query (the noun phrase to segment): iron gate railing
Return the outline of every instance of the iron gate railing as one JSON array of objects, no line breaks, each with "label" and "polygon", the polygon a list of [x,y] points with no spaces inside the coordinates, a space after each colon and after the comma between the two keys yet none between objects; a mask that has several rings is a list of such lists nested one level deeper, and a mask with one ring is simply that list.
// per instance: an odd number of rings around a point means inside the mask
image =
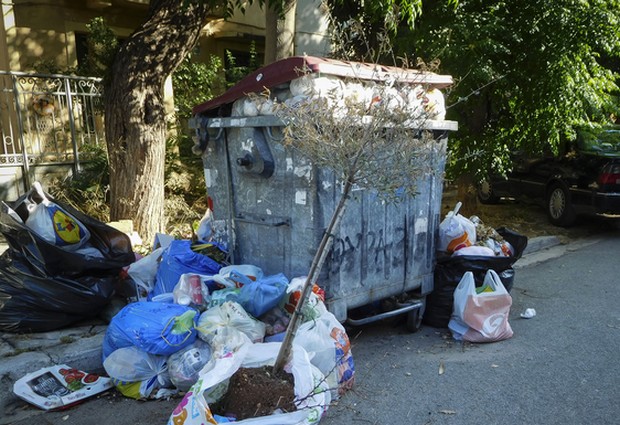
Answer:
[{"label": "iron gate railing", "polygon": [[69,166],[73,172],[79,171],[81,161],[86,161],[95,146],[105,147],[103,116],[102,87],[101,79],[95,78],[50,74],[42,74],[0,71],[0,133],[1,137],[0,156],[0,168],[21,167],[21,172],[14,175],[21,175],[23,188],[28,189],[35,178],[30,168],[43,165],[48,166]]}]

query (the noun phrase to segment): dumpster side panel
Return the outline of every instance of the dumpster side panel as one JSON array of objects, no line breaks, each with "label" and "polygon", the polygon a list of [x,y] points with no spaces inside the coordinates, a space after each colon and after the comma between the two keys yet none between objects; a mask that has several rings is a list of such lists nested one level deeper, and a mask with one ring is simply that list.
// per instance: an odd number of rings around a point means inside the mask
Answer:
[{"label": "dumpster side panel", "polygon": [[[435,145],[432,155],[434,173],[420,177],[417,183],[417,196],[404,198],[402,202],[395,204],[385,204],[371,191],[360,191],[354,192],[323,273],[321,283],[325,286],[329,307],[339,319],[346,318],[346,311],[375,301],[413,291],[423,296],[432,291],[435,236],[439,222],[446,141],[442,140]],[[330,215],[340,192],[323,193],[323,197],[334,196],[333,202],[324,203],[330,207],[323,212],[326,218]]]}]

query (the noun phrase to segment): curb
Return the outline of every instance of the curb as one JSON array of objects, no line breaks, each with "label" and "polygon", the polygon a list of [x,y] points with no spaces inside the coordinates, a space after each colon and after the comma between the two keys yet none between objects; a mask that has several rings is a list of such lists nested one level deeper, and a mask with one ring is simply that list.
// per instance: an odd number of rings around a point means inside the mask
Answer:
[{"label": "curb", "polygon": [[27,403],[13,394],[13,384],[27,374],[48,366],[63,364],[85,371],[96,373],[102,373],[102,345],[107,326],[103,325],[63,329],[58,331],[25,335],[4,333],[0,335],[0,424],[7,424],[15,421],[25,413],[21,407]]}]

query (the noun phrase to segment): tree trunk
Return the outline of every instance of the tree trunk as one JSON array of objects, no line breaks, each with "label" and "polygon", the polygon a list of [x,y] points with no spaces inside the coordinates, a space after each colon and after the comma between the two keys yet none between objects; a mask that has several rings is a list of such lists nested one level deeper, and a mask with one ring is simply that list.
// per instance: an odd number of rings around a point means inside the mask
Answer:
[{"label": "tree trunk", "polygon": [[149,244],[156,232],[164,230],[164,174],[166,131],[167,127],[164,100],[164,86],[166,78],[173,72],[196,43],[206,19],[209,8],[204,2],[191,2],[184,6],[184,0],[155,0],[150,3],[150,15],[147,21],[130,36],[119,49],[112,66],[104,97],[106,138],[110,165],[110,220],[132,219],[140,236]]},{"label": "tree trunk", "polygon": [[265,54],[264,59],[265,65],[294,55],[294,46],[295,24],[297,0],[284,0],[282,4],[282,15],[273,3],[280,0],[267,0],[265,4]]},{"label": "tree trunk", "polygon": [[459,212],[460,214],[467,218],[473,215],[478,215],[478,205],[475,180],[471,174],[465,173],[457,178],[457,201],[463,202]]}]

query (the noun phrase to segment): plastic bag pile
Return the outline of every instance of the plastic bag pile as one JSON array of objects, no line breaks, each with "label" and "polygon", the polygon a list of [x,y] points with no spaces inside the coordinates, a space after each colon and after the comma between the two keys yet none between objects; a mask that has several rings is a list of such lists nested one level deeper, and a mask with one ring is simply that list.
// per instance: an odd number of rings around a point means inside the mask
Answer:
[{"label": "plastic bag pile", "polygon": [[244,116],[273,115],[275,103],[282,103],[290,107],[297,107],[303,104],[317,104],[317,100],[325,101],[335,107],[335,113],[345,118],[351,105],[362,105],[364,109],[370,109],[375,105],[386,101],[391,109],[401,110],[416,118],[438,120],[444,120],[446,112],[444,96],[437,88],[426,88],[421,84],[386,87],[385,85],[374,82],[348,82],[336,76],[319,76],[315,74],[309,74],[292,80],[288,88],[276,89],[267,97],[242,97],[234,102],[231,116]]},{"label": "plastic bag pile", "polygon": [[502,256],[509,257],[515,255],[515,250],[511,244],[494,229],[483,224],[479,217],[473,216],[468,219],[460,214],[458,212],[462,204],[458,202],[454,210],[449,212],[439,226],[439,239],[438,250],[454,256],[464,255],[469,256]]},{"label": "plastic bag pile", "polygon": [[472,272],[476,288],[483,286],[488,271],[492,270],[497,273],[505,289],[510,292],[514,282],[515,272],[513,265],[521,256],[527,245],[528,238],[504,227],[494,229],[484,225],[478,217],[474,216],[468,219],[457,213],[461,205],[457,203],[455,209],[449,212],[440,224],[438,238],[438,253],[434,271],[434,290],[427,297],[427,303],[423,322],[428,325],[440,328],[448,327],[453,312],[454,292],[466,273]]},{"label": "plastic bag pile", "polygon": [[[139,399],[159,398],[182,392],[186,395],[170,417],[170,423],[179,424],[223,423],[230,420],[211,411],[209,405],[222,398],[226,391],[229,378],[241,367],[255,367],[274,364],[291,315],[297,305],[306,278],[300,277],[290,280],[282,274],[265,275],[259,267],[252,265],[227,265],[214,259],[225,252],[225,247],[215,242],[195,244],[188,240],[174,240],[166,248],[159,248],[131,265],[127,272],[143,295],[139,301],[128,304],[112,319],[105,335],[103,347],[103,365],[119,391],[129,397]],[[343,326],[324,306],[324,292],[316,284],[303,309],[304,322],[296,334],[292,359],[286,368],[294,377],[297,411],[266,416],[264,424],[289,423],[317,423],[333,398],[352,386],[354,378],[354,365],[348,337]]]},{"label": "plastic bag pile", "polygon": [[39,183],[35,183],[32,189],[14,202],[1,202],[0,207],[0,229],[10,247],[0,258],[0,330],[10,332],[43,332],[61,328],[82,320],[97,316],[108,304],[120,279],[119,274],[123,268],[135,261],[130,239],[126,234],[75,209],[56,200],[44,191]]}]

